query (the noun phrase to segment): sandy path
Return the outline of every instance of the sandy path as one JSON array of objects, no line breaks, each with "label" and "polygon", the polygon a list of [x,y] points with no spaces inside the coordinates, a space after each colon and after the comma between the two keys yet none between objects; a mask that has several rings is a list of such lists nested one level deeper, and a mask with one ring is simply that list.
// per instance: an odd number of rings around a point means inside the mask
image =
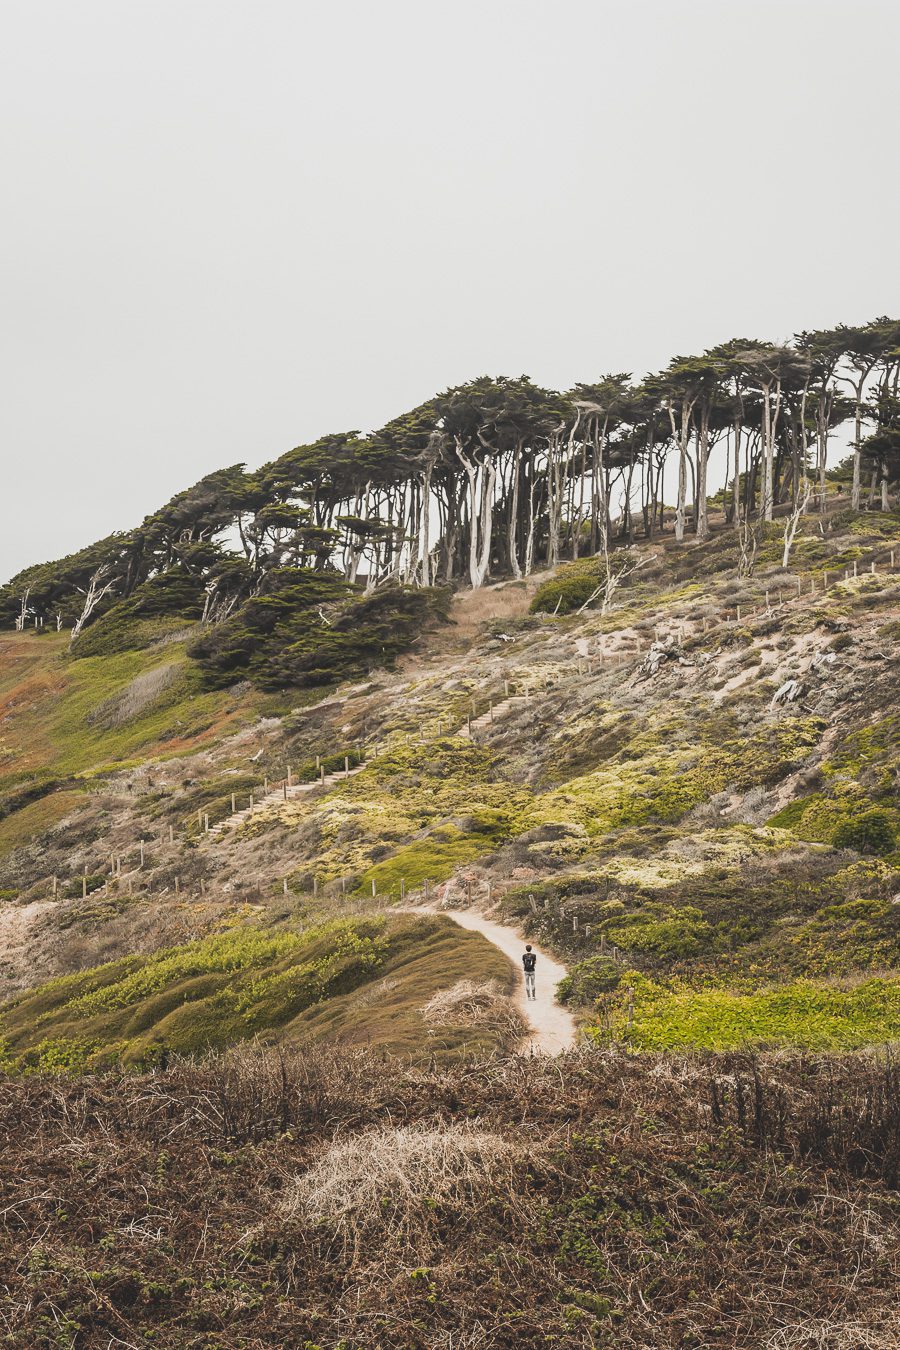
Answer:
[{"label": "sandy path", "polygon": [[532,1049],[554,1056],[574,1046],[576,1037],[575,1021],[569,1012],[555,1001],[556,984],[569,973],[566,968],[532,942],[532,948],[538,957],[536,969],[536,1000],[526,1000],[521,957],[525,946],[524,939],[513,929],[490,920],[474,910],[436,910],[432,912],[443,914],[465,929],[481,933],[510,959],[517,973],[517,980],[514,1001],[531,1029],[529,1043]]}]

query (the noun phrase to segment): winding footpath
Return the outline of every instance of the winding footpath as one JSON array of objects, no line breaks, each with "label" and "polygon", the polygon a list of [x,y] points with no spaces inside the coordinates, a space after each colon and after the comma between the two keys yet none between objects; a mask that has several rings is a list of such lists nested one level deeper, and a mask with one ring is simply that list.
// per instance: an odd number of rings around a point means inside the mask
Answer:
[{"label": "winding footpath", "polygon": [[555,1001],[556,985],[568,974],[567,969],[532,941],[531,945],[538,958],[536,970],[536,1000],[526,999],[521,958],[526,942],[515,929],[495,922],[475,910],[447,910],[428,907],[432,912],[442,914],[466,930],[479,932],[508,957],[517,973],[514,1001],[531,1029],[527,1042],[532,1050],[554,1056],[574,1046],[576,1039],[576,1024],[571,1014]]}]

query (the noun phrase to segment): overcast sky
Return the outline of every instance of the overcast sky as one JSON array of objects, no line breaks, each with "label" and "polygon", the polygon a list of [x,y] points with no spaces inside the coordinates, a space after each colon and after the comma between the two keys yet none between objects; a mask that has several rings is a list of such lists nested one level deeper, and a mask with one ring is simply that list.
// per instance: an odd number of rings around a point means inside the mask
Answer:
[{"label": "overcast sky", "polygon": [[882,0],[387,0],[0,0],[0,454],[0,578],[131,524],[205,473],[234,461],[255,465],[326,431],[373,428],[441,388],[483,374],[519,374],[559,388],[618,369],[638,374],[735,335],[783,339],[798,329],[899,311],[897,115],[900,4]]}]

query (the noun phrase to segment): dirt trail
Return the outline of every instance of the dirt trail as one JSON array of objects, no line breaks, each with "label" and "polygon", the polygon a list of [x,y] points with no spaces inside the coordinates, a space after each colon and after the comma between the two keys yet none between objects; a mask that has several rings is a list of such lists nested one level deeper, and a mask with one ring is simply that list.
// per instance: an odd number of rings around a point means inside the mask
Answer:
[{"label": "dirt trail", "polygon": [[[572,1047],[576,1039],[576,1026],[573,1016],[555,1001],[556,986],[568,973],[566,968],[532,942],[532,948],[538,957],[536,971],[536,1000],[526,999],[521,958],[525,943],[523,938],[514,929],[488,919],[477,911],[433,909],[468,930],[479,932],[502,951],[511,961],[517,973],[514,1001],[532,1030],[528,1039],[532,1049],[554,1056]],[[418,913],[424,907],[415,907]]]}]

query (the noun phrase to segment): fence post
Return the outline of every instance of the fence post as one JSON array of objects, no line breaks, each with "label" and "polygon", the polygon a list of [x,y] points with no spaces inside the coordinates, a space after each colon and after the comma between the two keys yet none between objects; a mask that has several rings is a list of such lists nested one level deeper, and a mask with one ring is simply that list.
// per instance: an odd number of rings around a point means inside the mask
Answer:
[{"label": "fence post", "polygon": [[344,755],[344,761],[345,777],[349,775],[349,755]]},{"label": "fence post", "polygon": [[376,881],[373,879],[371,883],[371,891],[373,899],[376,895]]},{"label": "fence post", "polygon": [[236,813],[236,796],[233,792],[231,795],[231,811],[232,815]]},{"label": "fence post", "polygon": [[405,878],[401,878],[400,883],[400,897],[401,901],[405,899]]},{"label": "fence post", "polygon": [[85,863],[82,878],[82,899],[86,898],[87,894],[87,867]]},{"label": "fence post", "polygon": [[204,830],[208,833],[210,828],[209,821],[209,815],[205,813],[204,816]]},{"label": "fence post", "polygon": [[317,898],[318,890],[318,883],[317,878],[314,874],[313,881],[313,892],[314,898]]},{"label": "fence post", "polygon": [[174,842],[174,828],[170,823],[169,828],[169,840],[170,844]]},{"label": "fence post", "polygon": [[144,841],[142,838],[139,842],[140,858],[140,867],[143,868],[144,866]]}]

